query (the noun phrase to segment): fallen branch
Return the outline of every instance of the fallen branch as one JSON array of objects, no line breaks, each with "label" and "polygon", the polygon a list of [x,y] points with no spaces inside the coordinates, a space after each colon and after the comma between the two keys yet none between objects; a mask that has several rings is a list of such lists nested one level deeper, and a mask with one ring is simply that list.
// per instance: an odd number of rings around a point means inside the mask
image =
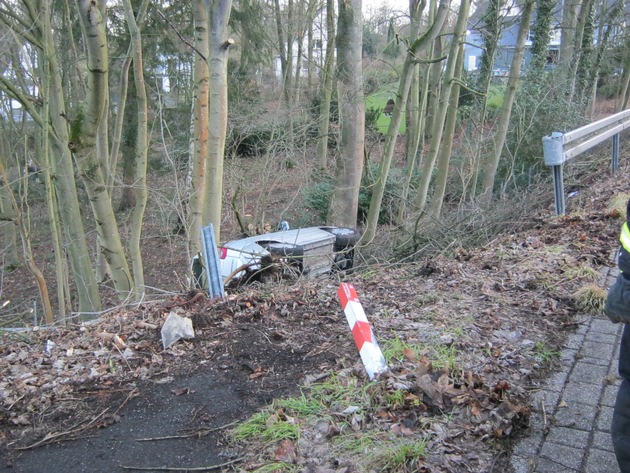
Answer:
[{"label": "fallen branch", "polygon": [[217,469],[237,463],[243,460],[243,458],[239,458],[220,464],[202,467],[142,467],[119,465],[121,469],[132,470],[157,471],[183,471],[187,472],[198,471],[208,471]]},{"label": "fallen branch", "polygon": [[213,432],[221,430],[236,424],[237,420],[233,422],[229,423],[222,426],[210,429],[198,429],[192,432],[184,434],[174,435],[159,437],[144,438],[136,439],[137,442],[155,441],[175,439],[195,437],[201,437]]},{"label": "fallen branch", "polygon": [[125,399],[114,413],[114,415],[117,415],[118,413],[124,406],[129,400],[138,395],[139,395],[139,391],[136,387],[130,391]]},{"label": "fallen branch", "polygon": [[143,321],[136,321],[135,323],[135,327],[140,328],[153,329],[157,329],[158,327],[158,325],[150,323]]},{"label": "fallen branch", "polygon": [[119,335],[111,333],[103,332],[99,333],[98,332],[95,336],[105,341],[113,343],[117,348],[127,348],[126,344]]},{"label": "fallen branch", "polygon": [[260,263],[258,262],[255,262],[251,263],[247,263],[240,266],[230,273],[224,280],[224,286],[228,284],[236,274],[249,268],[255,265]]},{"label": "fallen branch", "polygon": [[24,447],[17,447],[13,450],[26,450],[34,448],[45,444],[58,439],[65,436],[81,432],[88,429],[90,427],[98,420],[105,415],[109,408],[107,408],[89,422],[89,423],[82,427],[68,430],[68,431],[56,433],[48,433],[44,438],[37,442],[31,445]]}]

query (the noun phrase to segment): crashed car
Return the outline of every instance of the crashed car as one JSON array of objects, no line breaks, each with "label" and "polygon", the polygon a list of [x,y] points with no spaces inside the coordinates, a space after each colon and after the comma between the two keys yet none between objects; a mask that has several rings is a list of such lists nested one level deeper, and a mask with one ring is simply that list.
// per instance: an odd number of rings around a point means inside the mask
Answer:
[{"label": "crashed car", "polygon": [[[256,279],[264,281],[270,277],[288,277],[302,275],[310,279],[335,270],[347,271],[352,268],[354,263],[354,248],[360,237],[359,232],[352,228],[327,226],[294,229],[263,234],[228,242],[218,247],[219,265],[220,275],[225,285]],[[196,263],[193,259],[193,273],[198,273],[202,269],[195,270]],[[201,263],[196,256],[198,267]]]}]

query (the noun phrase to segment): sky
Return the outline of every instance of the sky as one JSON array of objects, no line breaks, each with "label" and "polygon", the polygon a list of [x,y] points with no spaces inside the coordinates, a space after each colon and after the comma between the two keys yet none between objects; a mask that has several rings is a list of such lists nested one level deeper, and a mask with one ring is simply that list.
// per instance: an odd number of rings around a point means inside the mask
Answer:
[{"label": "sky", "polygon": [[392,9],[398,10],[402,10],[408,13],[409,7],[409,0],[363,0],[363,10],[365,11],[368,9],[374,9],[384,5]]}]

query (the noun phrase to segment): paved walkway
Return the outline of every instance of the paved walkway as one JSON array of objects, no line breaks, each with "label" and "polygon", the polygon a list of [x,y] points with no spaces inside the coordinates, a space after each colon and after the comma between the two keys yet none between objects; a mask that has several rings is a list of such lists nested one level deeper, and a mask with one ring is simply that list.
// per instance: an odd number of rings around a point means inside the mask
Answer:
[{"label": "paved walkway", "polygon": [[[550,377],[543,388],[534,395],[534,402],[530,425],[530,434],[516,444],[511,462],[515,473],[619,473],[613,452],[610,434],[610,427],[615,399],[620,382],[617,372],[618,351],[623,324],[612,324],[602,313],[601,317],[583,317],[576,333],[570,335],[561,356],[562,368]],[[606,275],[606,287],[610,287],[618,271],[612,269]]]}]

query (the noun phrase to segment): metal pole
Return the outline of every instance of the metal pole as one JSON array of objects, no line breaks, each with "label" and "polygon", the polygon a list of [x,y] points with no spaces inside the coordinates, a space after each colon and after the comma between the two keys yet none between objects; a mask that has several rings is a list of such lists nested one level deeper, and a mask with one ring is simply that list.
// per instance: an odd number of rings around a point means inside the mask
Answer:
[{"label": "metal pole", "polygon": [[553,166],[554,190],[556,212],[556,215],[564,215],[565,213],[564,184],[563,186],[563,165],[562,164]]},{"label": "metal pole", "polygon": [[205,264],[207,285],[211,297],[225,297],[224,287],[219,268],[219,257],[214,232],[213,225],[209,224],[208,226],[202,228],[202,235],[203,253]]},{"label": "metal pole", "polygon": [[612,157],[611,170],[614,174],[619,168],[619,153],[620,139],[618,133],[612,136]]}]

